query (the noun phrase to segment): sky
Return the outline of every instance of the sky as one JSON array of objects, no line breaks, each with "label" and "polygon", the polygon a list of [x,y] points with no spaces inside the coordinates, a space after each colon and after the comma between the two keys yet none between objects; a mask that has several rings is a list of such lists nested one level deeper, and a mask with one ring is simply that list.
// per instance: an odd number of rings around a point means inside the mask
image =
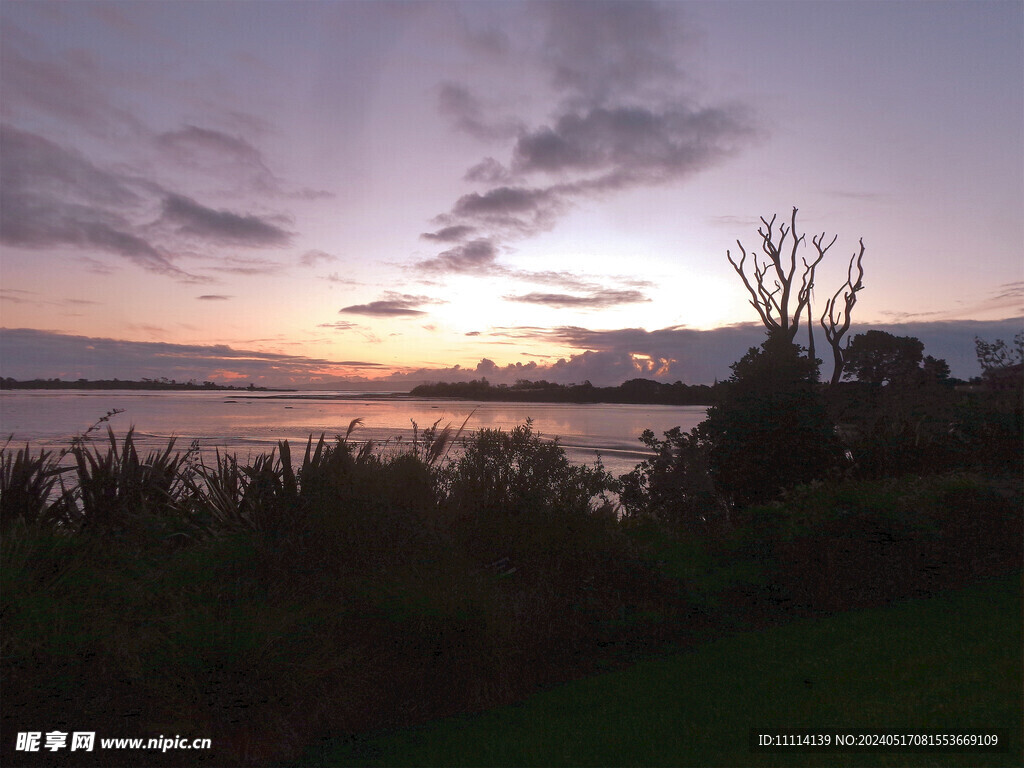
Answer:
[{"label": "sky", "polygon": [[3,0],[0,17],[0,374],[17,378],[158,378],[318,388],[376,385],[398,389],[423,381],[478,378],[612,384],[640,376],[696,384],[728,377],[730,364],[763,339],[763,329],[725,253],[759,248],[761,217],[789,223],[795,206],[806,258],[814,235],[838,238],[818,268],[812,306],[815,316],[846,279],[850,260],[864,241],[864,284],[853,313],[850,336],[874,328],[918,337],[961,378],[979,374],[972,339],[1009,339],[1024,327],[1024,5],[1019,1],[815,2],[406,2],[60,2]]}]

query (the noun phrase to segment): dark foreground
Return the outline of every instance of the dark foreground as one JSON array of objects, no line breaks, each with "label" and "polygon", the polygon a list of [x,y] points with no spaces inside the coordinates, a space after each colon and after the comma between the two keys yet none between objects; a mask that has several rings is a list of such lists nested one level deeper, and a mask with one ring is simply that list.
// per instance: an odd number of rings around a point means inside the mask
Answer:
[{"label": "dark foreground", "polygon": [[[771,629],[744,632],[696,646],[693,650],[570,683],[535,696],[520,705],[396,732],[326,742],[303,757],[303,766],[601,766],[605,765],[696,766],[846,765],[1021,766],[1022,690],[1021,582],[1019,573],[957,591],[872,609],[801,620]],[[992,747],[937,746],[933,743],[959,734],[996,742]],[[868,745],[866,739],[885,734],[905,741],[922,736],[933,746]],[[815,734],[814,741],[798,747],[794,734]],[[852,737],[852,745],[837,745],[837,736]]]},{"label": "dark foreground", "polygon": [[[300,457],[284,442],[277,453],[241,463],[229,455],[206,467],[192,454],[167,450],[139,457],[131,437],[76,441],[63,458],[4,448],[0,460],[0,595],[3,692],[0,761],[4,765],[274,765],[302,759],[323,737],[346,738],[509,705],[545,687],[737,633],[782,625],[781,629],[719,641],[700,662],[666,660],[634,672],[665,680],[642,698],[621,678],[629,693],[584,714],[585,751],[552,732],[522,753],[522,762],[671,762],[692,744],[701,763],[718,748],[738,760],[708,720],[719,719],[733,739],[747,739],[742,712],[777,713],[773,726],[815,725],[805,718],[814,701],[834,708],[850,696],[859,708],[823,727],[1005,727],[1010,691],[989,668],[964,661],[972,654],[1002,654],[1003,642],[1019,641],[1019,594],[991,598],[999,608],[977,615],[960,608],[942,621],[911,608],[839,618],[836,625],[792,621],[936,595],[1021,569],[1021,492],[1019,475],[960,471],[863,479],[850,474],[791,488],[770,503],[724,507],[689,473],[675,502],[666,507],[672,466],[654,464],[622,484],[596,467],[572,466],[557,444],[538,439],[527,424],[508,433],[484,430],[466,438],[455,459],[450,431],[429,430],[401,452],[312,440]],[[95,732],[97,738],[211,739],[212,750],[70,749],[74,732]],[[683,729],[683,738],[624,760],[622,751],[643,737],[642,723]],[[906,670],[894,648],[875,645],[895,624],[907,627]],[[54,735],[56,750],[20,751],[34,733]],[[618,513],[600,497],[617,488],[632,500]],[[837,667],[814,655],[827,647],[820,633],[833,633]],[[969,644],[954,652],[950,629]],[[763,758],[789,765],[788,754]],[[893,692],[907,701],[893,710]]]}]

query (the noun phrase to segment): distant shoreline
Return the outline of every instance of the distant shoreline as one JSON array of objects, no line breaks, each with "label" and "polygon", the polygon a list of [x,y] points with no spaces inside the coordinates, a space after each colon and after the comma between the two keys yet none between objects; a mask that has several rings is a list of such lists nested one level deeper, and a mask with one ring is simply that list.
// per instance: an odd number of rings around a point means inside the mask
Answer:
[{"label": "distant shoreline", "polygon": [[230,385],[221,385],[214,382],[206,382],[199,384],[192,382],[161,381],[145,380],[141,381],[112,379],[92,381],[81,379],[74,381],[64,381],[59,379],[18,381],[11,378],[0,379],[0,391],[7,390],[39,389],[48,390],[152,390],[191,391],[201,392],[205,391],[266,392],[293,392],[298,390],[258,387],[251,385],[243,387]]}]

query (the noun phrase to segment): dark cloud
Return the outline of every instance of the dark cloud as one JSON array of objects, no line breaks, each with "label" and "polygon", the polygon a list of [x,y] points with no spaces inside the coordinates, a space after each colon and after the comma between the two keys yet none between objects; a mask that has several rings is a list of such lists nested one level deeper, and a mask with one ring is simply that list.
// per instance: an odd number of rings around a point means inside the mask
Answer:
[{"label": "dark cloud", "polygon": [[257,247],[287,245],[291,238],[291,234],[259,217],[252,215],[243,215],[224,210],[215,210],[202,205],[187,196],[173,194],[163,200],[163,219],[178,225],[179,232],[223,242]]},{"label": "dark cloud", "polygon": [[171,262],[167,255],[142,237],[131,232],[131,225],[119,211],[136,209],[142,201],[129,180],[99,168],[75,152],[69,151],[38,135],[3,125],[0,129],[0,242],[13,246],[37,249],[66,245],[95,249],[123,257],[150,271],[180,277],[190,277]]},{"label": "dark cloud", "polygon": [[469,169],[463,177],[465,181],[476,182],[488,184],[500,184],[509,183],[512,178],[511,172],[503,165],[492,157],[487,157]]},{"label": "dark cloud", "polygon": [[360,305],[352,305],[339,310],[339,313],[344,313],[383,317],[418,316],[428,314],[417,307],[427,304],[436,304],[444,302],[429,297],[388,292],[384,299]]},{"label": "dark cloud", "polygon": [[457,200],[450,214],[439,216],[437,220],[449,227],[463,225],[487,228],[495,236],[524,236],[548,230],[567,207],[569,200],[562,190],[554,188],[537,188],[502,186],[480,193],[468,193]]},{"label": "dark cloud", "polygon": [[523,214],[535,214],[539,207],[546,203],[551,195],[550,191],[543,189],[534,189],[510,187],[505,186],[493,189],[483,194],[477,193],[466,194],[457,201],[453,209],[453,215],[485,219],[496,218],[503,221],[506,217]]},{"label": "dark cloud", "polygon": [[209,301],[219,301],[228,300],[234,297],[227,295],[221,295],[208,294],[204,295],[201,295],[197,297],[198,300]]},{"label": "dark cloud", "polygon": [[651,301],[644,294],[634,290],[623,290],[603,289],[584,296],[565,294],[541,293],[532,293],[521,295],[507,295],[503,297],[509,301],[542,305],[557,308],[605,309],[617,305]]},{"label": "dark cloud", "polygon": [[[529,342],[541,342],[584,350],[544,369],[545,377],[561,382],[581,381],[584,376],[594,382],[619,383],[629,370],[640,371],[656,370],[658,378],[667,381],[681,380],[687,383],[708,383],[731,376],[730,366],[751,348],[762,343],[765,331],[760,324],[746,323],[708,330],[672,327],[650,331],[639,329],[596,330],[573,326],[552,328],[520,327],[491,329],[487,335]],[[928,321],[856,325],[850,330],[850,337],[871,329],[883,330],[898,336],[915,336],[925,344],[925,353],[948,361],[954,376],[966,379],[979,374],[974,345],[975,336],[990,340],[997,338],[1009,339],[1024,328],[1024,316],[1000,321]],[[831,362],[827,358],[822,367],[822,376],[826,381],[831,374]]]},{"label": "dark cloud", "polygon": [[422,270],[429,272],[476,273],[484,272],[493,266],[497,255],[497,250],[492,241],[485,239],[478,239],[455,247],[440,253],[436,258],[422,262],[417,266]]},{"label": "dark cloud", "polygon": [[542,57],[553,86],[573,101],[597,104],[624,97],[633,98],[677,84],[686,77],[679,64],[683,48],[691,39],[681,17],[679,5],[625,0],[621,2],[543,3],[538,8],[546,18]]},{"label": "dark cloud", "polygon": [[[307,383],[318,378],[344,375],[347,369],[380,369],[384,364],[368,361],[327,359],[235,348],[225,345],[191,345],[160,342],[140,342],[90,337],[29,329],[4,329],[0,336],[0,375],[21,379],[44,378],[134,379],[167,377],[179,380],[213,380],[222,378],[225,371],[249,381],[275,385]],[[163,329],[149,328],[151,332],[158,333]]]},{"label": "dark cloud", "polygon": [[[688,82],[680,64],[691,40],[683,24],[680,5],[633,2],[544,3],[534,7],[543,27],[541,63],[560,99],[549,122],[531,127],[520,120],[514,133],[516,139],[507,165],[489,156],[470,168],[465,180],[491,186],[459,197],[448,212],[435,218],[448,229],[472,225],[497,248],[512,238],[531,236],[547,230],[585,198],[598,198],[641,186],[680,182],[738,152],[757,136],[754,123],[743,105],[703,105],[683,91]],[[466,86],[449,83],[441,89],[442,109],[463,130],[485,138],[493,122],[488,109]],[[460,268],[464,261],[447,252],[422,263],[429,269]]]},{"label": "dark cloud", "polygon": [[474,227],[463,225],[457,225],[443,228],[435,232],[422,233],[421,238],[434,241],[443,242],[460,242],[464,240],[475,231]]},{"label": "dark cloud", "polygon": [[[201,240],[204,248],[220,245],[269,246],[286,245],[292,236],[268,218],[209,208],[188,197],[166,192],[157,183],[100,167],[73,150],[61,146],[44,137],[5,125],[0,126],[0,243],[34,250],[66,246],[121,257],[147,270],[188,282],[202,282],[206,279],[188,273],[174,263],[176,235]],[[281,266],[264,263],[237,263],[229,257],[213,269],[251,274],[277,270]],[[110,266],[92,255],[79,257],[93,272],[110,273]],[[163,214],[157,225],[140,225],[158,199],[162,202]],[[161,236],[170,246],[152,240]]]},{"label": "dark cloud", "polygon": [[359,305],[351,305],[342,309],[338,312],[374,316],[415,316],[428,314],[424,311],[415,309],[416,305],[405,301],[387,300],[381,300]]},{"label": "dark cloud", "polygon": [[517,141],[513,156],[513,170],[518,173],[540,172],[563,175],[567,172],[597,173],[581,180],[580,188],[607,189],[630,186],[642,183],[657,183],[682,177],[706,166],[731,153],[751,134],[746,117],[738,107],[694,109],[673,105],[659,110],[635,106],[599,107],[584,112],[563,114],[554,124],[523,135]]}]

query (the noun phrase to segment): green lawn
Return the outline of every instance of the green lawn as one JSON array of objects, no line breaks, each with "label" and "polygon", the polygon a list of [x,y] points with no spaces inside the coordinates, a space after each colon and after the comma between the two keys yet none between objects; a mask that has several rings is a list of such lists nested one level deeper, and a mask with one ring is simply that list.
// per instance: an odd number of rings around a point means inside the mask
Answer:
[{"label": "green lawn", "polygon": [[[467,765],[670,765],[966,765],[1021,765],[1022,669],[1021,578],[1019,574],[957,592],[882,608],[795,622],[781,627],[719,639],[688,652],[574,682],[534,696],[522,704],[470,717],[449,719],[420,728],[328,745],[309,754],[303,765]],[[1000,729],[1009,734],[1010,751],[1000,753],[805,753],[775,754],[750,752],[749,731],[822,726],[867,730],[903,730],[910,733]]]}]

